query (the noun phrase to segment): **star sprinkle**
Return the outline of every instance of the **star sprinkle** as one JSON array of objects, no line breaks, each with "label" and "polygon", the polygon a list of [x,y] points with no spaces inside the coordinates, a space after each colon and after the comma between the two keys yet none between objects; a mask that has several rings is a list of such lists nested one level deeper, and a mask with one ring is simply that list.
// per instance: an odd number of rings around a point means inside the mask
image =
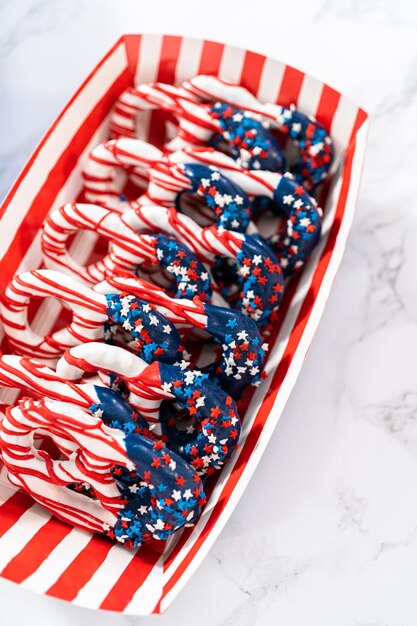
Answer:
[{"label": "star sprinkle", "polygon": [[216,102],[208,107],[212,117],[219,123],[219,133],[213,137],[212,145],[217,146],[223,141],[227,141],[231,155],[242,169],[260,169],[279,172],[285,170],[285,158],[279,144],[262,122],[260,117],[252,113],[220,102]]},{"label": "star sprinkle", "polygon": [[124,328],[134,340],[134,347],[139,356],[149,363],[158,360],[168,362],[174,362],[183,356],[183,348],[181,340],[175,327],[167,318],[148,303],[132,296],[127,297],[119,294],[110,294],[106,296],[107,302],[108,321],[105,328],[105,342],[110,343],[117,341],[119,328]]},{"label": "star sprinkle", "polygon": [[252,215],[252,207],[248,197],[241,187],[218,171],[214,170],[207,166],[199,164],[186,164],[181,166],[184,174],[189,180],[191,189],[200,197],[204,199],[206,206],[213,210],[217,223],[218,228],[230,229],[245,233]]},{"label": "star sprinkle", "polygon": [[274,194],[276,205],[282,207],[283,211],[288,218],[282,230],[268,239],[268,244],[275,253],[282,268],[285,276],[289,276],[296,270],[301,268],[320,239],[321,229],[321,218],[320,213],[305,190],[285,175],[281,180]]}]

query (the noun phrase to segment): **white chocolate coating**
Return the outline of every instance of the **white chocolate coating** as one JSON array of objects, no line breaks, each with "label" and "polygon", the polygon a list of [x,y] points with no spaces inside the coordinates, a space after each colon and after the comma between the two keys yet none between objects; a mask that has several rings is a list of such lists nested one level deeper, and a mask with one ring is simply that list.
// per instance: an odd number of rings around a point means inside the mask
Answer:
[{"label": "white chocolate coating", "polygon": [[[34,401],[27,399],[8,411],[1,425],[0,437],[2,446],[2,459],[6,466],[10,482],[16,486],[24,488],[34,499],[61,519],[78,525],[92,532],[102,532],[106,525],[113,526],[117,519],[116,514],[123,506],[116,484],[110,473],[110,469],[113,463],[129,467],[129,461],[123,443],[123,435],[120,431],[106,427],[99,417],[95,417],[78,407],[50,400]],[[66,460],[52,460],[46,452],[41,454],[33,447],[33,433],[39,430],[46,432],[53,431],[64,440],[71,440],[75,447]],[[67,483],[87,483],[94,489],[97,501],[67,488]]]},{"label": "white chocolate coating", "polygon": [[149,169],[162,159],[162,152],[151,144],[140,140],[127,137],[121,137],[118,139],[105,142],[96,147],[88,156],[87,161],[82,172],[84,180],[84,192],[86,200],[121,213],[129,208],[129,203],[119,198],[128,177],[138,186],[146,186],[149,178]]},{"label": "white chocolate coating", "polygon": [[[103,325],[107,318],[107,306],[105,297],[85,286],[74,278],[53,270],[44,269],[23,273],[15,277],[6,289],[1,308],[2,319],[6,335],[16,352],[48,360],[57,358],[68,348],[81,342],[101,339],[103,335]],[[70,324],[62,329],[42,337],[33,331],[28,320],[28,308],[31,298],[45,298],[52,297],[59,300],[70,308],[73,316]]]}]

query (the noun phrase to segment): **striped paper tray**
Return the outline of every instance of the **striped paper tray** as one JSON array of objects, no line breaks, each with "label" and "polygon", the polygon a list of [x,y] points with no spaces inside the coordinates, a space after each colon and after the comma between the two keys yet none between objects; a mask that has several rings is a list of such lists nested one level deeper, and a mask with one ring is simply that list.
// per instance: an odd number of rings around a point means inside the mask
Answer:
[{"label": "striped paper tray", "polygon": [[[153,80],[177,83],[200,73],[216,75],[245,86],[262,101],[296,106],[305,113],[314,115],[331,133],[337,149],[334,170],[321,202],[325,212],[322,239],[302,273],[288,285],[267,362],[267,377],[256,391],[248,392],[239,448],[225,467],[207,485],[208,501],[196,526],[179,531],[165,544],[146,546],[135,552],[102,538],[71,527],[53,518],[26,495],[8,485],[4,470],[0,474],[0,575],[29,589],[87,607],[143,615],[164,612],[205,556],[231,514],[263,454],[293,386],[320,318],[344,250],[354,210],[364,157],[368,122],[366,113],[334,89],[294,68],[256,53],[208,41],[172,36],[148,35],[128,35],[121,38],[101,61],[66,106],[31,157],[0,209],[0,282],[2,291],[15,273],[40,266],[39,230],[47,212],[79,196],[81,189],[80,171],[86,153],[108,136],[109,113],[116,98],[127,86]],[[33,324],[37,331],[49,331],[61,313],[56,301],[44,300],[35,313]],[[94,234],[81,233],[72,245],[81,258],[90,254],[95,244]],[[13,402],[18,395],[13,390],[1,390],[1,403]],[[144,131],[155,125],[150,117]]]}]

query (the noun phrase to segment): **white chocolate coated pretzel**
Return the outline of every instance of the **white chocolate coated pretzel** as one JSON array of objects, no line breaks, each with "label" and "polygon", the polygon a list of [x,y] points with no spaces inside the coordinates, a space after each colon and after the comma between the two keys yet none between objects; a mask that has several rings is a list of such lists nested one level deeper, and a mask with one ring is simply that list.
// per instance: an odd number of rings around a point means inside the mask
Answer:
[{"label": "white chocolate coated pretzel", "polygon": [[[209,262],[217,255],[232,256],[238,251],[238,242],[244,238],[238,233],[218,232],[214,229],[203,229],[187,216],[180,214],[175,210],[149,204],[128,211],[122,215],[95,205],[87,205],[71,203],[50,214],[44,226],[42,241],[46,267],[71,273],[88,284],[93,285],[118,271],[132,271],[144,261],[153,262],[155,255],[151,237],[143,233],[161,232],[174,237],[193,251],[204,262]],[[67,245],[70,236],[83,229],[94,231],[111,241],[109,253],[101,260],[86,266],[80,266],[70,254]]]},{"label": "white chocolate coated pretzel", "polygon": [[[103,337],[103,326],[107,319],[107,305],[105,297],[93,291],[72,277],[68,276],[56,271],[43,269],[23,273],[15,277],[6,289],[1,308],[3,325],[10,344],[16,352],[44,359],[56,359],[69,347],[87,341],[98,340]],[[42,336],[33,331],[28,320],[28,309],[31,298],[46,298],[52,297],[61,301],[72,310],[72,319],[70,324],[60,330]]]},{"label": "white chocolate coated pretzel", "polygon": [[136,139],[122,137],[116,140],[110,140],[99,145],[90,152],[82,172],[82,176],[84,180],[84,192],[87,202],[96,203],[121,213],[129,207],[127,202],[119,197],[128,178],[139,187],[146,187],[148,181],[150,168],[156,164],[162,157],[162,152],[152,144]]},{"label": "white chocolate coated pretzel", "polygon": [[[123,508],[120,495],[110,471],[114,463],[127,466],[131,465],[123,445],[123,435],[120,431],[109,428],[102,423],[101,419],[93,416],[79,407],[62,402],[49,400],[35,401],[26,398],[17,406],[8,409],[0,428],[2,459],[6,466],[10,482],[26,491],[38,502],[59,518],[93,532],[102,532],[105,525],[112,526],[117,522],[116,512]],[[60,447],[67,457],[63,460],[46,460],[45,452],[42,458],[33,446],[32,432],[40,429],[47,432],[50,428],[60,437],[61,441],[72,441],[75,445],[75,451],[64,447],[65,443]],[[62,487],[71,483],[83,483],[87,481],[93,489],[97,499],[87,498],[81,494]]]}]

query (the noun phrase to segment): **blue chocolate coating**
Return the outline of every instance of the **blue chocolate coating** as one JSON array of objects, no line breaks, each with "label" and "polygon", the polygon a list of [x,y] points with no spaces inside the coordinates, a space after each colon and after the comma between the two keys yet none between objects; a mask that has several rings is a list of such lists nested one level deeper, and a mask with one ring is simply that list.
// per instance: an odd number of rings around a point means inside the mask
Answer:
[{"label": "blue chocolate coating", "polygon": [[229,302],[233,308],[241,311],[256,321],[258,327],[262,327],[270,323],[273,312],[277,309],[282,298],[284,280],[282,271],[277,258],[265,241],[257,235],[246,235],[241,244],[241,248],[236,257],[236,263],[227,259],[226,265],[224,258],[219,256],[213,269],[213,273],[221,289],[221,293]]},{"label": "blue chocolate coating", "polygon": [[116,428],[123,432],[125,449],[134,466],[133,471],[117,465],[112,472],[122,496],[126,501],[124,508],[118,512],[118,520],[113,528],[108,531],[108,535],[135,547],[153,538],[165,540],[178,528],[195,520],[199,513],[205,498],[201,482],[192,468],[176,453],[168,450],[161,441],[152,440],[146,422],[119,394],[105,387],[94,386],[100,403],[91,405],[90,411],[94,413],[100,409],[102,413],[101,418],[105,424],[112,428]]},{"label": "blue chocolate coating", "polygon": [[152,305],[131,295],[115,294],[110,294],[106,296],[107,301],[108,321],[105,326],[105,343],[112,343],[112,338],[116,329],[120,327],[129,332],[136,341],[135,350],[140,357],[148,363],[157,360],[172,363],[182,359],[183,349],[181,340],[175,325],[170,321]]},{"label": "blue chocolate coating", "polygon": [[244,169],[263,170],[278,172],[284,172],[286,167],[286,161],[282,150],[275,138],[259,119],[256,119],[252,113],[230,105],[218,102],[211,106],[211,113],[219,122],[223,132],[213,138],[213,143],[216,147],[221,141],[227,141],[231,155]]},{"label": "blue chocolate coating", "polygon": [[267,239],[267,243],[276,255],[286,278],[303,265],[320,239],[321,231],[321,220],[318,210],[303,187],[287,177],[283,177],[274,192],[275,209],[283,212],[287,219],[285,226],[282,231]]},{"label": "blue chocolate coating", "polygon": [[152,237],[154,243],[156,256],[161,267],[165,269],[173,278],[176,284],[176,290],[175,297],[180,298],[193,298],[197,296],[203,301],[209,301],[212,294],[212,288],[210,276],[203,264],[194,253],[185,245],[173,239],[162,234],[159,234]]},{"label": "blue chocolate coating", "polygon": [[240,432],[240,421],[236,406],[232,398],[217,385],[209,380],[209,375],[198,370],[182,370],[178,367],[163,363],[156,363],[149,367],[158,367],[161,384],[170,388],[170,392],[175,396],[175,402],[187,415],[194,419],[194,423],[182,428],[173,411],[172,401],[163,401],[160,410],[160,420],[163,433],[167,439],[167,446],[185,459],[200,474],[211,473],[223,465],[237,445]]},{"label": "blue chocolate coating", "polygon": [[[189,180],[192,191],[203,197],[208,207],[212,208],[216,218],[217,226],[230,230],[241,232],[245,232],[251,218],[252,208],[248,197],[241,187],[218,171],[205,165],[197,164],[185,164],[183,167],[183,173]],[[176,197],[176,208],[181,211],[180,200],[182,193],[190,190],[184,190]]]},{"label": "blue chocolate coating", "polygon": [[320,123],[295,109],[289,109],[287,108],[283,110],[283,117],[284,121],[280,127],[281,131],[289,135],[295,142],[298,148],[298,154],[295,163],[290,169],[291,173],[295,176],[296,181],[310,191],[321,182],[325,179],[328,174],[334,155],[334,149],[332,141],[324,127]]},{"label": "blue chocolate coating", "polygon": [[221,387],[234,398],[238,399],[247,387],[258,382],[264,365],[265,353],[261,336],[255,322],[242,312],[208,304],[203,307],[207,318],[207,324],[205,329],[218,343],[218,357],[216,362],[202,370],[218,381]]}]

